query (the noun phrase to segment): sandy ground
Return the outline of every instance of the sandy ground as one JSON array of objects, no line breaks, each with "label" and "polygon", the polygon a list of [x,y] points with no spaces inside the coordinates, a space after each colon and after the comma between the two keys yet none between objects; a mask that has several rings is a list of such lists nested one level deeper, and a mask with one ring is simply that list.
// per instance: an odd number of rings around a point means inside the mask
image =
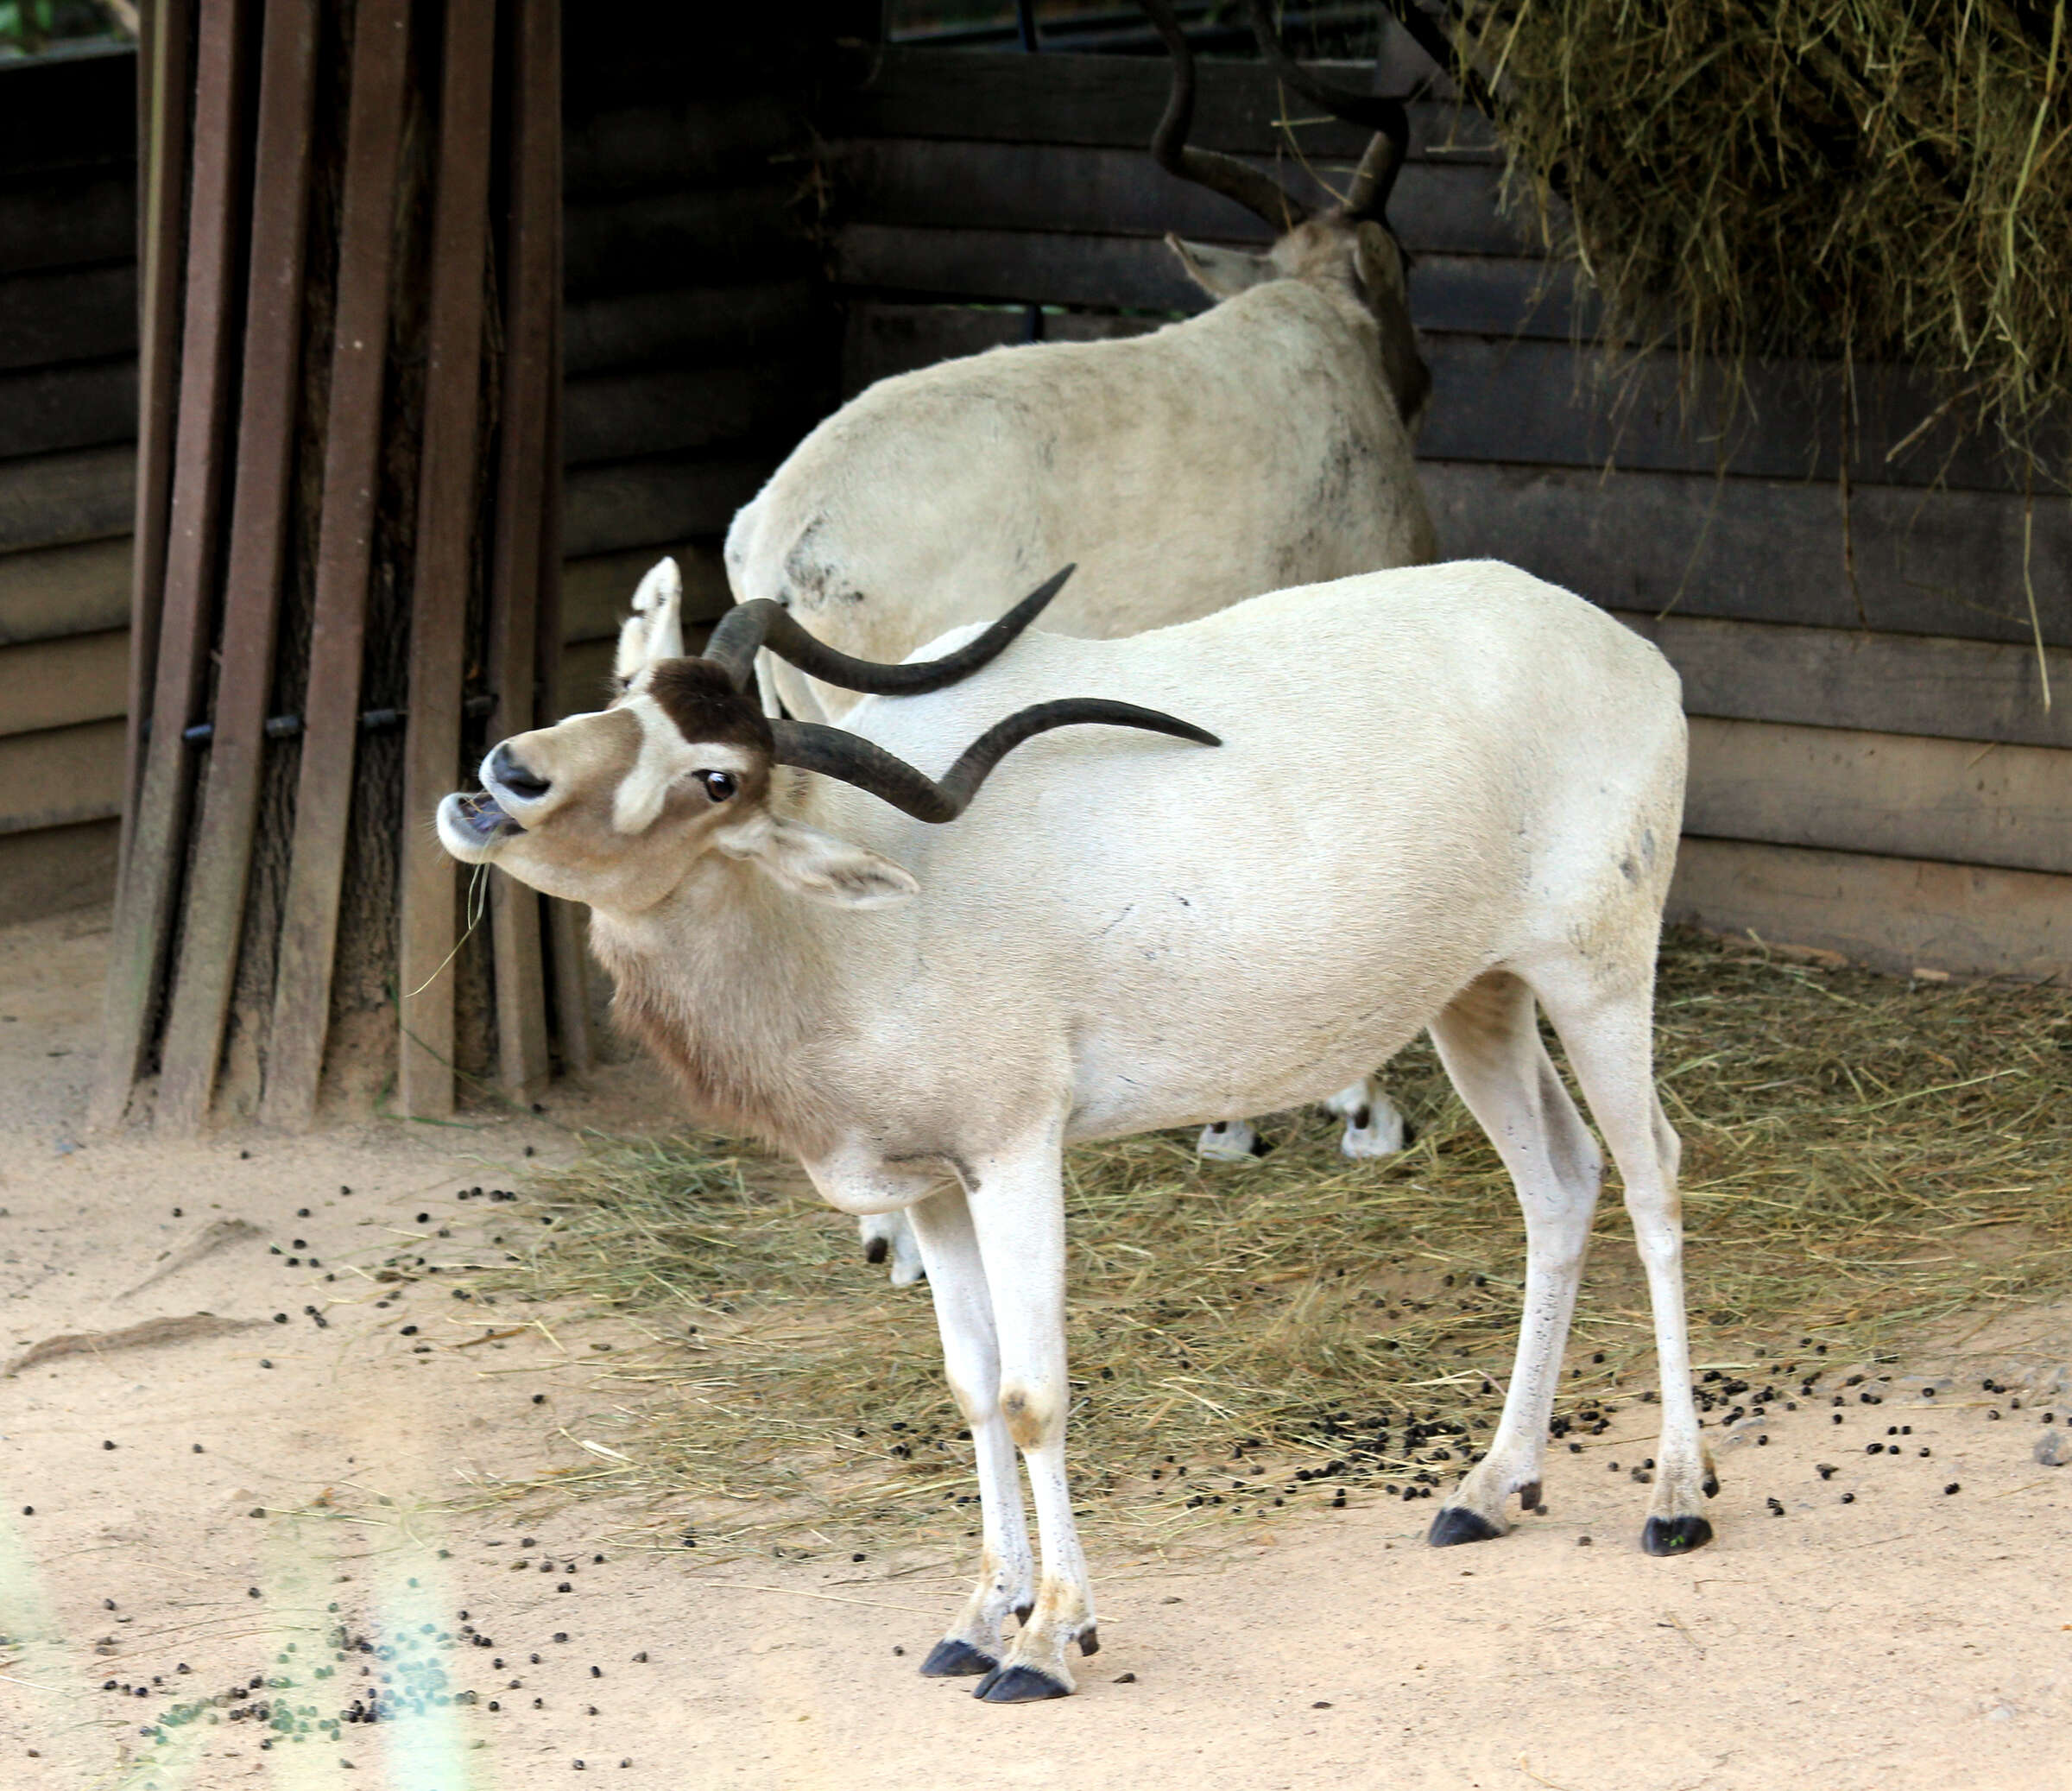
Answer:
[{"label": "sandy ground", "polygon": [[[136,1345],[44,1357],[0,1385],[0,1788],[351,1786],[360,1791],[527,1791],[584,1770],[632,1788],[1116,1786],[1653,1788],[2072,1786],[2071,1474],[2031,1459],[2063,1376],[2072,1312],[2032,1313],[1865,1382],[1881,1403],[1811,1402],[1715,1440],[1723,1480],[1715,1547],[1677,1561],[1638,1554],[1646,1440],[1629,1426],[1550,1458],[1547,1512],[1500,1544],[1431,1552],[1400,1504],[1375,1496],[1284,1524],[1188,1570],[1096,1572],[1104,1646],[1070,1702],[998,1709],[913,1670],[956,1605],[961,1582],[939,1558],[699,1569],[687,1552],[622,1551],[607,1540],[628,1513],[603,1503],[464,1509],[470,1489],[577,1460],[608,1325],[555,1322],[521,1332],[510,1310],[376,1278],[388,1256],[451,1268],[491,1259],[509,1207],[455,1197],[566,1155],[573,1123],[636,1125],[666,1111],[644,1073],[622,1070],[537,1119],[432,1129],[372,1123],[306,1139],[81,1142],[106,923],[90,914],[0,933],[0,1357],[60,1338],[178,1320]],[[393,1721],[339,1721],[374,1699]]]}]

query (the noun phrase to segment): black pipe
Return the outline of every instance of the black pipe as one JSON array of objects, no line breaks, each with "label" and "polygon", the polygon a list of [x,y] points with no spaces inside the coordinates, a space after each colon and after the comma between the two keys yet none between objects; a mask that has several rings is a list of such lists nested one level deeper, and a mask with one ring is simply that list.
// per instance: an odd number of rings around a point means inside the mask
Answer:
[{"label": "black pipe", "polygon": [[[363,712],[359,718],[359,731],[370,733],[390,731],[404,724],[408,712],[399,708],[379,708]],[[264,737],[274,741],[296,738],[304,731],[304,718],[293,714],[268,718],[262,725]],[[181,740],[191,745],[206,745],[213,742],[213,723],[203,722],[182,730]],[[475,718],[488,713],[495,706],[495,699],[484,694],[467,698],[463,704],[463,714]],[[148,739],[150,731],[148,720],[142,731]]]}]

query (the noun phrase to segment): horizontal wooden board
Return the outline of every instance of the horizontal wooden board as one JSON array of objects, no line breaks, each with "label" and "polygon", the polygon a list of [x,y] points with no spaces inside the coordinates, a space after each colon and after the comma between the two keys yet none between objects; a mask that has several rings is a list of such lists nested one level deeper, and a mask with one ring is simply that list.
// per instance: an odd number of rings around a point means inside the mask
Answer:
[{"label": "horizontal wooden board", "polygon": [[[1662,617],[1620,611],[1618,618],[1658,643],[1682,676],[1685,709],[1695,715],[2072,750],[2072,651],[2047,648],[2042,657],[2030,646],[1838,629],[1801,627],[1676,615]],[[2053,702],[2045,707],[2043,668],[2047,666]]]},{"label": "horizontal wooden board", "polygon": [[1044,339],[1101,341],[1149,333],[1166,326],[1167,320],[1156,317],[1120,317],[1104,313],[1052,310],[1033,318],[1029,307],[926,303],[851,297],[843,307],[842,392],[844,402],[879,379],[1032,339],[1032,329]]},{"label": "horizontal wooden board", "polygon": [[736,510],[753,496],[779,462],[773,455],[761,458],[670,456],[575,468],[567,472],[565,487],[565,550],[568,558],[579,559],[620,550],[723,535]]},{"label": "horizontal wooden board", "polygon": [[774,92],[752,90],[667,104],[622,106],[567,123],[563,144],[565,196],[581,199],[637,190],[673,189],[767,174],[774,158],[802,152],[807,141],[804,118]]},{"label": "horizontal wooden board", "polygon": [[565,368],[570,377],[660,364],[794,351],[804,342],[824,339],[828,311],[809,280],[801,278],[731,285],[710,284],[586,299],[567,306],[565,324]]},{"label": "horizontal wooden board", "polygon": [[[609,28],[584,29],[572,17],[562,51],[564,115],[575,128],[594,115],[634,105],[708,100],[792,84],[802,88],[816,78],[859,79],[863,70],[848,68],[869,49],[859,35],[878,33],[876,5],[831,9],[782,5],[723,9],[671,0],[636,0],[611,14]],[[831,28],[857,34],[828,41]]]},{"label": "horizontal wooden board", "polygon": [[[1659,471],[1728,471],[1748,478],[1837,479],[1841,468],[1842,386],[1836,370],[1804,363],[1774,364],[1748,370],[1746,405],[1736,413],[1702,395],[1689,402],[1673,360],[1657,356],[1638,364],[1555,341],[1427,335],[1424,350],[1435,376],[1433,397],[1419,448],[1432,458]],[[1902,448],[1937,402],[1925,382],[1901,371],[1865,370],[1859,377],[1849,443],[1851,478],[1859,482],[2003,490],[2020,488],[2006,461],[1986,442],[1956,443],[1948,424],[1927,429]]]},{"label": "horizontal wooden board", "polygon": [[837,229],[831,243],[831,268],[837,285],[859,294],[925,295],[991,301],[1100,307],[1191,314],[1207,307],[1208,299],[1183,273],[1172,252],[1158,240],[986,230],[944,230],[852,223]]},{"label": "horizontal wooden board", "polygon": [[0,274],[133,260],[136,253],[136,197],[134,168],[88,168],[0,179]]},{"label": "horizontal wooden board", "polygon": [[[1170,88],[1171,69],[1166,58],[1079,54],[1042,54],[895,47],[887,50],[867,84],[831,96],[816,122],[826,136],[930,137],[1144,149],[1159,121]],[[1292,111],[1284,108],[1284,88],[1260,61],[1200,58],[1191,144],[1233,154],[1270,155],[1287,140],[1278,122],[1286,115],[1297,121],[1294,139],[1308,156],[1356,158],[1368,140],[1365,130],[1321,116],[1321,110],[1295,95]],[[1442,100],[1412,104],[1412,155],[1495,156],[1494,136],[1481,117]],[[1379,73],[1368,64],[1312,64],[1328,79],[1357,91],[1411,93],[1432,78],[1431,64],[1413,47],[1397,39],[1401,50]]]},{"label": "horizontal wooden board", "polygon": [[133,162],[136,152],[136,54],[133,45],[81,47],[47,60],[0,61],[0,176],[34,174],[83,164]]},{"label": "horizontal wooden board", "polygon": [[40,271],[0,277],[0,371],[74,361],[135,355],[137,344],[137,286],[136,265],[125,263],[92,268]]},{"label": "horizontal wooden board", "polygon": [[[1428,254],[1412,272],[1412,307],[1435,385],[1420,447],[1431,458],[1689,471],[1725,470],[1746,477],[1837,478],[1841,467],[1841,382],[1834,369],[1783,363],[1750,370],[1744,409],[1731,413],[1721,402],[1687,402],[1672,361],[1658,358],[1639,365],[1576,347],[1572,326],[1579,323],[1574,280],[1544,264],[1512,257]],[[1163,244],[1152,238],[853,224],[837,231],[832,249],[836,281],[854,292],[851,306],[915,295],[1194,314],[1209,303]],[[1928,382],[1895,370],[1861,370],[1849,442],[1851,477],[1859,482],[2007,491],[2019,484],[2003,457],[1984,441],[1958,442],[1947,421],[1914,434],[1938,402]],[[946,320],[944,352],[967,351],[973,324]],[[919,354],[923,320],[904,326],[910,356]],[[1013,320],[1001,320],[999,340],[1017,339]]]},{"label": "horizontal wooden board", "polygon": [[1690,722],[1690,774],[1684,825],[1696,835],[2061,873],[2072,872],[2072,756],[2060,750],[1701,717]]},{"label": "horizontal wooden board", "polygon": [[0,554],[0,647],[124,627],[130,619],[131,572],[130,540],[123,537]]},{"label": "horizontal wooden board", "polygon": [[[917,296],[1191,314],[1207,309],[1210,301],[1159,237],[855,224],[840,226],[833,234],[831,263],[836,284],[859,294]],[[1536,262],[1481,252],[1444,253],[1435,248],[1423,254],[1411,285],[1412,318],[1425,330],[1453,329],[1505,336],[1535,333],[1553,337],[1566,351],[1573,320],[1572,281]],[[1472,238],[1477,231],[1465,227],[1450,234]]]},{"label": "horizontal wooden board", "polygon": [[607,640],[591,640],[570,643],[561,655],[560,707],[563,717],[597,710],[610,702],[613,691],[613,642]]},{"label": "horizontal wooden board", "polygon": [[[1043,142],[1008,144],[915,139],[856,139],[836,143],[828,152],[842,223],[1039,231],[1128,237],[1178,235],[1265,245],[1277,232],[1236,202],[1162,170],[1143,149],[1096,149]],[[1538,238],[1497,212],[1498,170],[1484,165],[1421,162],[1404,168],[1388,204],[1390,225],[1412,250],[1509,255],[1537,253]],[[1276,173],[1306,206],[1329,206],[1350,181],[1351,168],[1344,162],[1274,165],[1262,158],[1255,165]]]},{"label": "horizontal wooden board", "polygon": [[[841,391],[845,400],[881,378],[1028,339],[1029,319],[1024,308],[917,304],[872,300],[852,300],[845,307]],[[1036,326],[1045,340],[1102,341],[1147,333],[1165,326],[1165,320],[1080,312],[1054,312],[1041,315]]]},{"label": "horizontal wooden board", "polygon": [[47,367],[33,367],[0,373],[0,459],[27,456],[135,440],[136,434],[137,364],[134,357]]},{"label": "horizontal wooden board", "polygon": [[563,390],[564,456],[568,465],[754,442],[773,442],[781,453],[836,404],[837,367],[831,353],[812,358],[753,358],[705,365],[595,375],[569,381]]},{"label": "horizontal wooden board", "polygon": [[765,280],[809,273],[818,258],[799,199],[805,176],[797,176],[732,187],[580,202],[565,208],[565,288],[572,297],[611,291],[645,291],[701,283],[719,275],[731,279],[749,272]]},{"label": "horizontal wooden board", "polygon": [[0,737],[0,835],[105,819],[121,812],[125,725],[117,719]]},{"label": "horizontal wooden board", "polygon": [[684,584],[683,613],[687,618],[704,619],[716,616],[731,602],[718,541],[710,540],[678,544],[663,544],[568,562],[564,567],[561,608],[564,643],[614,642],[621,623],[629,612],[631,595],[643,575],[666,554],[677,559]]},{"label": "horizontal wooden board", "polygon": [[111,818],[61,827],[0,835],[0,926],[96,905],[113,899],[120,825]]},{"label": "horizontal wooden board", "polygon": [[11,735],[122,717],[127,710],[129,630],[121,629],[0,649],[0,735]]},{"label": "horizontal wooden board", "polygon": [[[1841,503],[1835,487],[1790,482],[1627,471],[1607,477],[1588,471],[1422,460],[1419,471],[1445,556],[1506,559],[1611,608],[1848,629],[1860,625],[1856,601],[1844,572]],[[2025,644],[2031,638],[2024,575],[2024,500],[2004,494],[1860,487],[1852,502],[1858,592],[1868,625],[1875,630]],[[2035,505],[2031,564],[2045,642],[2072,647],[2072,593],[2062,570],[2072,562],[2072,507],[2061,500]]]},{"label": "horizontal wooden board", "polygon": [[[1149,309],[1193,314],[1207,308],[1208,300],[1185,276],[1163,244],[1115,244],[1092,238],[1036,237],[1004,238],[1001,260],[962,258],[903,269],[890,260],[875,263],[871,271],[964,278],[981,287],[1000,280],[999,269],[1020,256],[1049,289],[1038,301],[1051,307],[1039,326],[1044,339],[1094,341],[1134,336],[1161,326],[1169,318],[1060,309],[1083,275],[1089,292],[1114,271],[1117,247],[1136,264],[1139,296],[1161,295],[1172,302]],[[990,305],[915,302],[852,293],[845,309],[843,391],[848,396],[880,377],[1029,339],[1024,306],[996,300]],[[1422,327],[1550,334],[1565,342],[1572,305],[1571,282],[1539,263],[1489,257],[1434,256],[1420,261],[1412,288],[1413,315]],[[895,256],[912,244],[914,233],[903,232],[879,243]],[[1092,245],[1092,254],[1081,261],[1077,245]],[[1047,258],[1055,245],[1064,258]]]},{"label": "horizontal wooden board", "polygon": [[1921,966],[1957,974],[2072,980],[2072,878],[2047,874],[1688,837],[1682,840],[1669,917],[1734,934],[1753,931],[1766,941],[1835,950],[1859,962],[1902,973]]},{"label": "horizontal wooden board", "polygon": [[128,535],[134,524],[135,447],[118,446],[85,449],[0,463],[0,555],[25,548]]}]

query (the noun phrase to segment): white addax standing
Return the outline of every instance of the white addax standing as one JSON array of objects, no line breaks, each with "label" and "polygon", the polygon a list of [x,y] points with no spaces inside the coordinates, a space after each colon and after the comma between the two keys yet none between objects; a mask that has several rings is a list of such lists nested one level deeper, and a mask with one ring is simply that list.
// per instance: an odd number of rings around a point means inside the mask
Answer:
[{"label": "white addax standing", "polygon": [[[1045,617],[1049,630],[1106,639],[1185,621],[1268,591],[1433,559],[1434,531],[1414,468],[1412,434],[1431,388],[1408,309],[1403,251],[1387,225],[1386,206],[1408,143],[1408,118],[1401,102],[1330,88],[1284,55],[1259,0],[1251,5],[1262,49],[1311,101],[1376,133],[1340,205],[1315,214],[1254,165],[1186,145],[1196,96],[1192,53],[1166,0],[1146,0],[1173,58],[1173,91],[1151,149],[1162,167],[1245,206],[1283,233],[1266,254],[1170,240],[1190,275],[1219,302],[1202,315],[1128,340],[1027,345],[945,362],[876,383],[812,432],[732,523],[724,556],[736,599],[777,601],[833,647],[881,661],[898,660],[1065,561],[1078,573]],[[1345,1154],[1375,1157],[1402,1149],[1407,1129],[1389,1098],[1363,1073],[1330,1104],[1346,1117]],[[765,655],[761,668],[768,712],[837,722],[856,696]],[[1204,1155],[1245,1160],[1260,1144],[1245,1116],[1223,1114],[1201,1136]],[[913,1278],[911,1244],[897,1219],[864,1226],[873,1260],[893,1249],[895,1281]]]},{"label": "white addax standing", "polygon": [[[1644,1547],[1669,1554],[1703,1543],[1711,1480],[1691,1394],[1682,1285],[1677,1142],[1652,1084],[1651,1010],[1657,938],[1678,832],[1686,746],[1677,676],[1654,649],[1582,600],[1500,564],[1463,563],[1376,573],[1268,595],[1187,624],[1115,642],[1029,635],[994,659],[1058,587],[1055,579],[988,630],[958,630],[924,663],[877,667],[831,654],[770,604],[733,611],[699,658],[642,656],[673,644],[673,620],[650,616],[629,639],[629,686],[610,709],[502,742],[483,763],[486,794],[447,798],[438,826],[452,852],[593,908],[593,946],[617,979],[617,1011],[675,1071],[695,1113],[795,1151],[824,1198],[850,1213],[909,1212],[931,1281],[951,1386],[970,1426],[984,1513],[979,1582],[923,1671],[980,1674],[979,1695],[1006,1702],[1072,1690],[1069,1651],[1096,1647],[1095,1606],[1067,1491],[1063,1152],[1070,1143],[1317,1099],[1429,1027],[1452,1081],[1504,1158],[1525,1211],[1528,1248],[1522,1332],[1499,1429],[1432,1525],[1435,1544],[1500,1535],[1508,1497],[1537,1502],[1551,1403],[1599,1186],[1599,1152],[1539,1041],[1535,1004],[1550,1017],[1621,1172],[1654,1306],[1664,1421]],[[839,728],[767,718],[750,693],[754,655],[765,643],[816,676],[876,693]],[[1026,1533],[1015,1450],[1033,1490],[1041,1568]]]}]

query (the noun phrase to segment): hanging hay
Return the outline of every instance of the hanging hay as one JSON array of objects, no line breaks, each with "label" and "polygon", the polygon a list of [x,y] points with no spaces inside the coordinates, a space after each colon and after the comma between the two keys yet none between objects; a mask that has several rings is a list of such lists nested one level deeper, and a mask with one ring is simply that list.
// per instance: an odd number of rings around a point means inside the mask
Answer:
[{"label": "hanging hay", "polygon": [[1686,352],[1740,364],[1750,357],[1813,356],[1914,363],[1942,377],[1960,416],[1998,425],[2010,443],[2066,479],[2065,442],[2046,427],[2072,414],[2072,28],[2065,0],[1464,0],[1461,40],[1496,82],[1514,184],[1534,194],[1551,238],[1577,254],[1605,302],[1613,336],[1643,344],[1672,330]]},{"label": "hanging hay", "polygon": [[[1353,1165],[1336,1155],[1336,1125],[1313,1113],[1284,1117],[1266,1129],[1279,1147],[1250,1168],[1198,1162],[1191,1135],[1161,1134],[1075,1149],[1067,1160],[1076,1499],[1104,1545],[1155,1548],[1325,1500],[1361,1484],[1416,1498],[1450,1483],[1493,1428],[1517,1330],[1523,1231],[1503,1170],[1422,1045],[1388,1072],[1421,1136],[1400,1158]],[[1684,1181],[1696,1364],[1730,1376],[1705,1384],[1705,1407],[1734,1374],[1776,1385],[1927,1339],[1954,1316],[2037,1297],[2072,1282],[2072,997],[2026,987],[1901,983],[1675,933],[1663,960],[1658,1052],[1664,1098],[1684,1140]],[[776,1164],[698,1137],[658,1144],[604,1142],[534,1190],[541,1238],[499,1290],[625,1315],[654,1340],[599,1385],[607,1404],[578,1434],[610,1452],[557,1479],[570,1489],[654,1494],[672,1534],[692,1522],[704,1560],[741,1549],[962,1539],[976,1522],[970,1447],[946,1390],[925,1288],[894,1289],[861,1261],[853,1221],[828,1211]],[[1556,1424],[1582,1428],[1655,1384],[1646,1298],[1614,1183],[1603,1204]]]}]

